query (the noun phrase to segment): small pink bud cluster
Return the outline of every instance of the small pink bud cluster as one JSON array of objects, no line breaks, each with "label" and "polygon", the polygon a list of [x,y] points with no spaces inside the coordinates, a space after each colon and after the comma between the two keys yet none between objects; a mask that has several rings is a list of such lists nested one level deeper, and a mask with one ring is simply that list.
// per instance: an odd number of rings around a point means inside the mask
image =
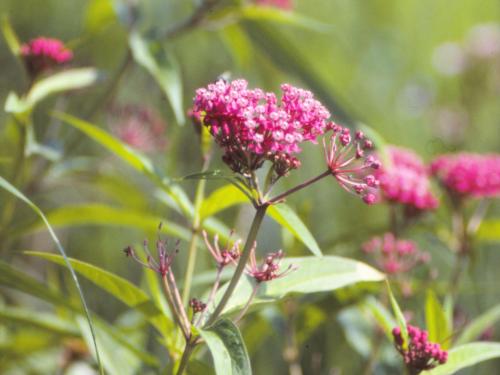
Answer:
[{"label": "small pink bud cluster", "polygon": [[63,42],[57,39],[39,37],[22,45],[20,51],[22,57],[24,58],[25,64],[31,76],[34,77],[46,70],[47,70],[57,65],[60,65],[70,61],[73,56],[72,52],[64,46]]},{"label": "small pink bud cluster", "polygon": [[405,365],[410,369],[412,374],[417,374],[423,371],[432,369],[438,365],[446,363],[448,356],[448,352],[442,349],[439,344],[429,342],[427,332],[411,325],[407,325],[409,340],[408,347],[404,349],[404,341],[400,327],[395,327],[392,332],[396,348],[403,357]]},{"label": "small pink bud cluster", "polygon": [[231,245],[227,243],[225,248],[221,250],[219,246],[219,239],[217,233],[214,237],[213,245],[209,240],[208,236],[206,231],[203,231],[203,235],[205,243],[207,247],[217,264],[219,269],[221,269],[226,266],[230,264],[236,265],[236,261],[237,261],[240,255],[240,246],[241,240],[236,241]]},{"label": "small pink bud cluster", "polygon": [[200,300],[196,299],[197,298],[193,298],[189,301],[189,305],[192,309],[194,314],[201,312],[202,312],[206,309],[207,305]]},{"label": "small pink bud cluster", "polygon": [[113,106],[109,112],[110,116],[111,130],[117,137],[130,146],[142,152],[158,152],[164,150],[167,143],[165,135],[166,125],[160,116],[153,109],[145,107],[127,104],[123,106]]},{"label": "small pink bud cluster", "polygon": [[220,80],[205,87],[198,89],[194,101],[193,113],[200,113],[204,125],[208,127],[217,144],[224,150],[223,160],[234,172],[246,175],[259,168],[267,160],[272,162],[276,173],[281,176],[300,166],[300,162],[294,155],[300,152],[299,144],[305,141],[315,142],[317,136],[322,135],[329,127],[327,120],[331,114],[313,96],[311,92],[285,84],[281,86],[282,95],[280,104],[274,93],[267,93],[259,89],[248,89],[246,80],[237,80],[230,82]]},{"label": "small pink bud cluster", "polygon": [[284,271],[280,272],[280,263],[285,254],[282,250],[272,253],[268,253],[264,259],[263,263],[258,267],[255,254],[255,245],[251,251],[249,263],[246,267],[245,271],[248,275],[252,277],[259,283],[269,281],[278,278],[283,277],[295,269],[293,265],[291,265]]},{"label": "small pink bud cluster", "polygon": [[279,8],[286,10],[292,10],[293,8],[293,4],[292,0],[254,0],[257,5],[267,6]]},{"label": "small pink bud cluster", "polygon": [[387,274],[394,274],[407,272],[420,264],[430,262],[430,256],[428,252],[423,252],[418,248],[417,244],[410,240],[396,239],[393,233],[386,233],[380,237],[374,237],[362,245],[363,251],[367,254],[371,254],[374,258],[378,266]]},{"label": "small pink bud cluster", "polygon": [[438,201],[432,193],[430,186],[429,175],[426,167],[421,158],[416,154],[410,150],[393,146],[386,147],[390,163],[389,165],[385,165],[375,174],[380,182],[380,191],[382,199],[387,201],[404,205],[419,210],[430,210],[435,209],[438,205]]},{"label": "small pink bud cluster", "polygon": [[486,197],[496,197],[500,196],[500,154],[487,154],[459,153],[439,156],[431,163],[431,172],[450,193],[459,197],[473,197],[477,198]]},{"label": "small pink bud cluster", "polygon": [[376,197],[375,192],[379,185],[379,180],[372,174],[368,171],[380,169],[380,162],[372,155],[366,155],[366,151],[373,149],[373,144],[371,140],[367,139],[361,131],[357,131],[353,138],[349,129],[332,123],[332,132],[329,145],[323,138],[323,143],[326,162],[331,173],[338,182],[342,188],[351,193],[361,196],[364,202],[368,204],[374,204]]},{"label": "small pink bud cluster", "polygon": [[179,251],[177,247],[178,243],[173,251],[169,252],[167,250],[167,240],[158,239],[156,243],[156,247],[158,255],[157,261],[151,254],[148,248],[148,243],[145,239],[144,244],[144,250],[146,254],[146,262],[143,262],[137,255],[134,249],[130,246],[124,249],[124,251],[127,257],[130,257],[145,267],[157,272],[160,276],[164,277],[170,272],[171,266],[176,255]]}]

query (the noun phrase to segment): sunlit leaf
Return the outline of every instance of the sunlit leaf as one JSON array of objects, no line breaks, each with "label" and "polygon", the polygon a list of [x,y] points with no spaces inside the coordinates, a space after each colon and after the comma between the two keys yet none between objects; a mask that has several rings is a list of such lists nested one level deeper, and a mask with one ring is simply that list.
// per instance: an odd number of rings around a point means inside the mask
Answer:
[{"label": "sunlit leaf", "polygon": [[449,349],[451,342],[451,328],[448,323],[444,310],[433,290],[428,290],[427,293],[425,307],[426,327],[429,334],[429,341],[440,343],[444,349]]},{"label": "sunlit leaf", "polygon": [[476,235],[478,239],[485,241],[489,241],[500,242],[500,219],[486,219],[481,222],[480,226]]},{"label": "sunlit leaf", "polygon": [[204,218],[211,216],[219,212],[231,207],[235,205],[242,204],[249,201],[246,195],[232,185],[226,185],[211,193],[208,197],[204,200],[200,210],[200,216]]},{"label": "sunlit leaf", "polygon": [[470,322],[464,329],[456,341],[454,345],[459,345],[464,344],[480,337],[483,332],[487,329],[495,325],[500,319],[500,304],[493,307],[480,315]]},{"label": "sunlit leaf", "polygon": [[423,372],[422,374],[433,375],[447,375],[454,374],[458,371],[485,361],[500,357],[500,343],[488,342],[475,342],[453,348],[449,351],[448,361],[444,364],[439,366],[432,370]]},{"label": "sunlit leaf", "polygon": [[3,15],[1,19],[1,26],[3,35],[11,52],[14,56],[18,57],[20,53],[21,45],[18,38],[9,21],[7,15]]},{"label": "sunlit leaf", "polygon": [[315,256],[321,256],[322,254],[318,244],[309,230],[300,218],[295,212],[295,211],[288,206],[282,203],[269,206],[268,212],[269,216],[288,230],[312,252]]},{"label": "sunlit leaf", "polygon": [[145,68],[155,79],[165,94],[171,105],[178,123],[182,126],[185,122],[185,117],[182,99],[183,95],[182,83],[179,65],[174,58],[171,52],[166,50],[164,46],[158,42],[154,41],[148,41],[141,37],[137,32],[133,32],[130,36],[129,42],[135,61]]},{"label": "sunlit leaf", "polygon": [[82,304],[92,337],[97,359],[101,373],[103,373],[102,365],[99,358],[99,352],[95,338],[94,329],[89,309],[88,308],[82,290],[75,272],[63,247],[50,224],[43,212],[30,200],[12,185],[2,177],[0,175],[0,187],[4,189],[28,205],[42,220],[46,226],[51,237],[61,255],[61,264],[65,266],[69,270],[74,283],[77,289]]},{"label": "sunlit leaf", "polygon": [[199,331],[200,335],[207,343],[213,359],[217,375],[251,375],[252,372],[247,350],[240,332],[236,326],[229,319],[221,319],[208,329]]}]

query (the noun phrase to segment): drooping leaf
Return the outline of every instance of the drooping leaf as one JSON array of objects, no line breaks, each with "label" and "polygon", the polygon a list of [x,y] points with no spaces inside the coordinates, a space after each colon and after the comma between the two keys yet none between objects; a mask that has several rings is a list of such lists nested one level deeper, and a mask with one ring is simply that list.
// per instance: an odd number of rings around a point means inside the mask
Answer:
[{"label": "drooping leaf", "polygon": [[447,375],[454,374],[460,370],[488,360],[500,357],[500,343],[490,342],[475,342],[456,347],[450,350],[447,362],[444,364],[439,366],[432,370],[423,372],[422,374],[429,375]]},{"label": "drooping leaf", "polygon": [[397,323],[400,329],[403,340],[403,348],[407,347],[409,342],[409,338],[408,333],[406,320],[400,307],[397,301],[392,292],[389,282],[386,279],[386,284],[389,296],[392,309],[394,314],[396,318]]},{"label": "drooping leaf", "polygon": [[268,212],[269,216],[288,230],[312,252],[315,256],[321,256],[322,253],[316,241],[311,233],[297,214],[288,206],[282,203],[270,206]]},{"label": "drooping leaf", "polygon": [[455,345],[459,345],[464,344],[478,338],[488,328],[493,326],[496,322],[500,320],[500,304],[498,304],[477,317],[469,323],[467,325],[458,338],[455,343]]},{"label": "drooping leaf", "polygon": [[174,58],[171,52],[166,49],[163,45],[156,41],[147,41],[136,32],[132,32],[130,36],[129,43],[133,56],[137,63],[146,69],[154,78],[165,94],[171,105],[179,125],[185,124],[185,119],[182,99],[183,95],[182,83],[179,65]]},{"label": "drooping leaf", "polygon": [[252,374],[250,362],[246,348],[242,337],[237,327],[229,319],[221,319],[208,329],[199,331],[200,335],[206,342],[211,353],[214,363],[217,375],[248,375]]},{"label": "drooping leaf", "polygon": [[451,328],[448,323],[444,310],[435,293],[430,288],[427,292],[425,307],[426,326],[429,334],[429,341],[439,343],[445,349],[449,349],[451,342]]},{"label": "drooping leaf", "polygon": [[[291,266],[297,269],[288,273],[283,277],[268,282],[262,283],[252,304],[268,303],[278,300],[291,293],[312,293],[332,291],[350,285],[361,282],[376,282],[384,280],[385,276],[373,268],[361,262],[336,256],[322,256],[318,257],[284,258],[280,265],[280,270],[286,270]],[[237,292],[232,295],[223,311],[227,313],[240,309],[245,305],[254,288],[253,280],[248,277],[242,277],[236,288]],[[217,293],[217,298],[221,297],[225,290],[227,284]]]},{"label": "drooping leaf", "polygon": [[31,111],[37,103],[49,96],[57,93],[72,90],[79,89],[90,86],[98,81],[100,76],[97,70],[93,68],[81,68],[63,71],[49,76],[36,82],[25,97],[20,98],[14,93],[9,94],[5,107],[5,111],[12,113],[23,113]]},{"label": "drooping leaf", "polygon": [[[77,272],[130,307],[136,309],[147,317],[150,321],[160,332],[165,333],[172,328],[172,322],[167,319],[162,313],[160,308],[152,301],[148,295],[129,281],[98,267],[85,262],[69,258],[69,262]],[[38,252],[26,252],[27,254],[39,257],[60,265],[63,265],[63,260],[60,256],[53,254]]]},{"label": "drooping leaf", "polygon": [[[171,236],[187,241],[190,239],[190,231],[174,223],[157,216],[141,211],[136,211],[124,208],[113,207],[102,204],[84,204],[73,206],[69,205],[58,208],[47,213],[47,217],[54,227],[60,228],[85,225],[91,225],[129,227],[149,231],[154,230],[162,222],[161,231]],[[26,228],[23,230],[32,230],[38,228],[40,224],[37,224],[30,228]]]},{"label": "drooping leaf", "polygon": [[15,187],[2,177],[0,175],[0,187],[4,189],[28,205],[42,220],[46,226],[51,237],[61,255],[61,262],[69,271],[73,281],[77,289],[85,314],[89,327],[101,375],[103,373],[102,363],[99,358],[99,352],[95,338],[94,328],[90,312],[87,306],[84,295],[75,272],[63,247],[50,224],[43,212],[30,200]]},{"label": "drooping leaf", "polygon": [[7,15],[3,15],[1,21],[1,26],[3,35],[11,52],[14,56],[18,57],[20,53],[21,45],[17,36],[11,25]]}]

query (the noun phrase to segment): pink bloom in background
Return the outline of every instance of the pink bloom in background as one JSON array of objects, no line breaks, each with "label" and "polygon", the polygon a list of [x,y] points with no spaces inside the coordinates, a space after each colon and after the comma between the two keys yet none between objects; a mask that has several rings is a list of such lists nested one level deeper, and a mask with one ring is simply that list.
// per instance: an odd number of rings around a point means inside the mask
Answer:
[{"label": "pink bloom in background", "polygon": [[62,41],[55,39],[42,37],[38,37],[22,45],[20,51],[21,55],[24,59],[27,68],[31,76],[33,77],[44,71],[56,66],[69,62],[73,57],[72,51],[65,47]]},{"label": "pink bloom in background", "polygon": [[159,152],[165,150],[167,141],[165,133],[166,125],[162,118],[153,109],[129,104],[122,106],[113,106],[109,112],[110,116],[109,120],[111,129],[114,134],[125,143],[138,150],[144,152]]},{"label": "pink bloom in background", "polygon": [[496,197],[500,196],[500,154],[489,154],[459,153],[439,156],[431,163],[431,172],[449,192],[460,197]]},{"label": "pink bloom in background", "polygon": [[331,173],[343,189],[347,191],[361,196],[364,202],[368,204],[373,204],[376,199],[375,192],[379,185],[377,178],[369,172],[376,170],[380,167],[380,162],[371,155],[367,155],[365,151],[372,149],[373,145],[371,141],[365,138],[364,134],[358,130],[353,138],[349,129],[335,124],[332,127],[332,134],[327,145],[325,138],[323,141],[326,162]]},{"label": "pink bloom in background", "polygon": [[409,271],[421,264],[429,262],[430,258],[429,254],[420,250],[415,242],[408,240],[400,239],[396,239],[392,233],[386,233],[382,236],[378,237],[374,237],[362,245],[363,251],[373,257],[376,263],[385,273],[390,274],[404,273]]},{"label": "pink bloom in background", "polygon": [[210,131],[217,143],[224,151],[223,160],[233,171],[245,175],[261,167],[265,160],[271,161],[277,174],[282,177],[290,170],[299,167],[300,163],[294,155],[301,151],[299,145],[305,141],[315,142],[317,137],[329,129],[329,112],[313,96],[311,92],[285,84],[281,86],[282,94],[280,103],[274,93],[267,93],[259,89],[248,89],[246,80],[237,80],[230,82],[220,80],[205,87],[198,89],[194,101],[193,113],[200,113],[204,124]]},{"label": "pink bloom in background", "polygon": [[293,1],[291,0],[254,0],[255,4],[263,6],[267,6],[279,8],[286,10],[292,10],[293,8]]},{"label": "pink bloom in background", "polygon": [[427,169],[422,160],[417,154],[410,150],[393,146],[387,147],[387,155],[389,159],[390,165],[384,165],[374,174],[380,180],[380,191],[382,200],[405,205],[420,210],[430,210],[435,209],[438,205],[438,201],[431,191],[429,177]]},{"label": "pink bloom in background", "polygon": [[398,326],[392,330],[395,345],[397,350],[403,357],[404,362],[411,374],[419,374],[420,372],[434,368],[440,364],[446,363],[448,358],[448,352],[442,349],[440,345],[436,343],[429,342],[428,337],[428,332],[417,327],[408,324],[407,329],[409,338],[409,342],[406,348],[404,348],[404,339],[401,330]]}]

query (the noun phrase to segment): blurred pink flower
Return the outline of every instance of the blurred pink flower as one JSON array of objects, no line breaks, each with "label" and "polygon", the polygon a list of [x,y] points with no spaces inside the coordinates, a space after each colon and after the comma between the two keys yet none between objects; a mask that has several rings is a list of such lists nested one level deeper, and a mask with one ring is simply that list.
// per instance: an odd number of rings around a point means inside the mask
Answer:
[{"label": "blurred pink flower", "polygon": [[21,45],[20,53],[31,76],[33,77],[55,66],[63,64],[70,61],[72,59],[73,55],[72,51],[65,47],[62,41],[55,39],[42,37],[38,37],[26,43]]},{"label": "blurred pink flower", "polygon": [[245,175],[261,167],[265,160],[272,161],[277,175],[284,175],[290,170],[299,167],[300,163],[294,155],[301,151],[299,144],[305,141],[316,142],[316,138],[324,133],[329,127],[327,120],[331,114],[313,96],[311,92],[285,84],[281,86],[282,92],[281,103],[279,103],[274,93],[267,93],[259,89],[248,89],[246,80],[237,80],[230,82],[220,80],[205,87],[198,89],[195,95],[193,113],[199,113],[204,125],[208,127],[217,144],[224,150],[223,160],[233,171]]},{"label": "blurred pink flower", "polygon": [[150,108],[128,104],[123,106],[113,106],[110,111],[110,126],[113,133],[122,141],[132,147],[143,152],[157,152],[164,151],[167,143],[165,133],[166,125],[162,117]]},{"label": "blurred pink flower", "polygon": [[377,170],[380,166],[380,162],[371,155],[366,155],[365,151],[372,149],[373,145],[371,141],[365,137],[361,131],[357,131],[353,138],[349,129],[335,124],[332,127],[332,134],[329,140],[329,144],[323,139],[326,163],[331,173],[343,189],[351,193],[361,196],[364,202],[368,204],[373,204],[376,200],[375,192],[380,183],[374,175],[368,174],[372,170]]},{"label": "blurred pink flower", "polygon": [[431,164],[431,172],[449,192],[460,197],[496,197],[500,196],[500,154],[495,154],[456,153],[444,155],[437,157]]},{"label": "blurred pink flower", "polygon": [[427,263],[430,259],[430,255],[426,252],[421,251],[415,242],[409,240],[397,239],[392,233],[388,232],[381,236],[374,237],[362,245],[362,249],[366,254],[370,254],[373,258],[378,266],[387,274],[393,274],[404,273],[409,271],[420,264]]},{"label": "blurred pink flower", "polygon": [[267,6],[279,8],[286,10],[292,10],[293,8],[293,1],[291,0],[254,0],[255,4],[263,6]]},{"label": "blurred pink flower", "polygon": [[489,58],[500,55],[500,25],[492,23],[490,24],[483,24],[475,26],[470,30],[467,41],[468,52],[469,52],[474,56],[478,58]]},{"label": "blurred pink flower", "polygon": [[431,192],[428,171],[422,160],[417,154],[410,150],[393,146],[387,147],[387,155],[389,159],[389,165],[384,165],[374,174],[380,180],[380,187],[381,199],[390,202],[402,204],[420,210],[428,210],[435,209],[438,205],[438,201]]}]

